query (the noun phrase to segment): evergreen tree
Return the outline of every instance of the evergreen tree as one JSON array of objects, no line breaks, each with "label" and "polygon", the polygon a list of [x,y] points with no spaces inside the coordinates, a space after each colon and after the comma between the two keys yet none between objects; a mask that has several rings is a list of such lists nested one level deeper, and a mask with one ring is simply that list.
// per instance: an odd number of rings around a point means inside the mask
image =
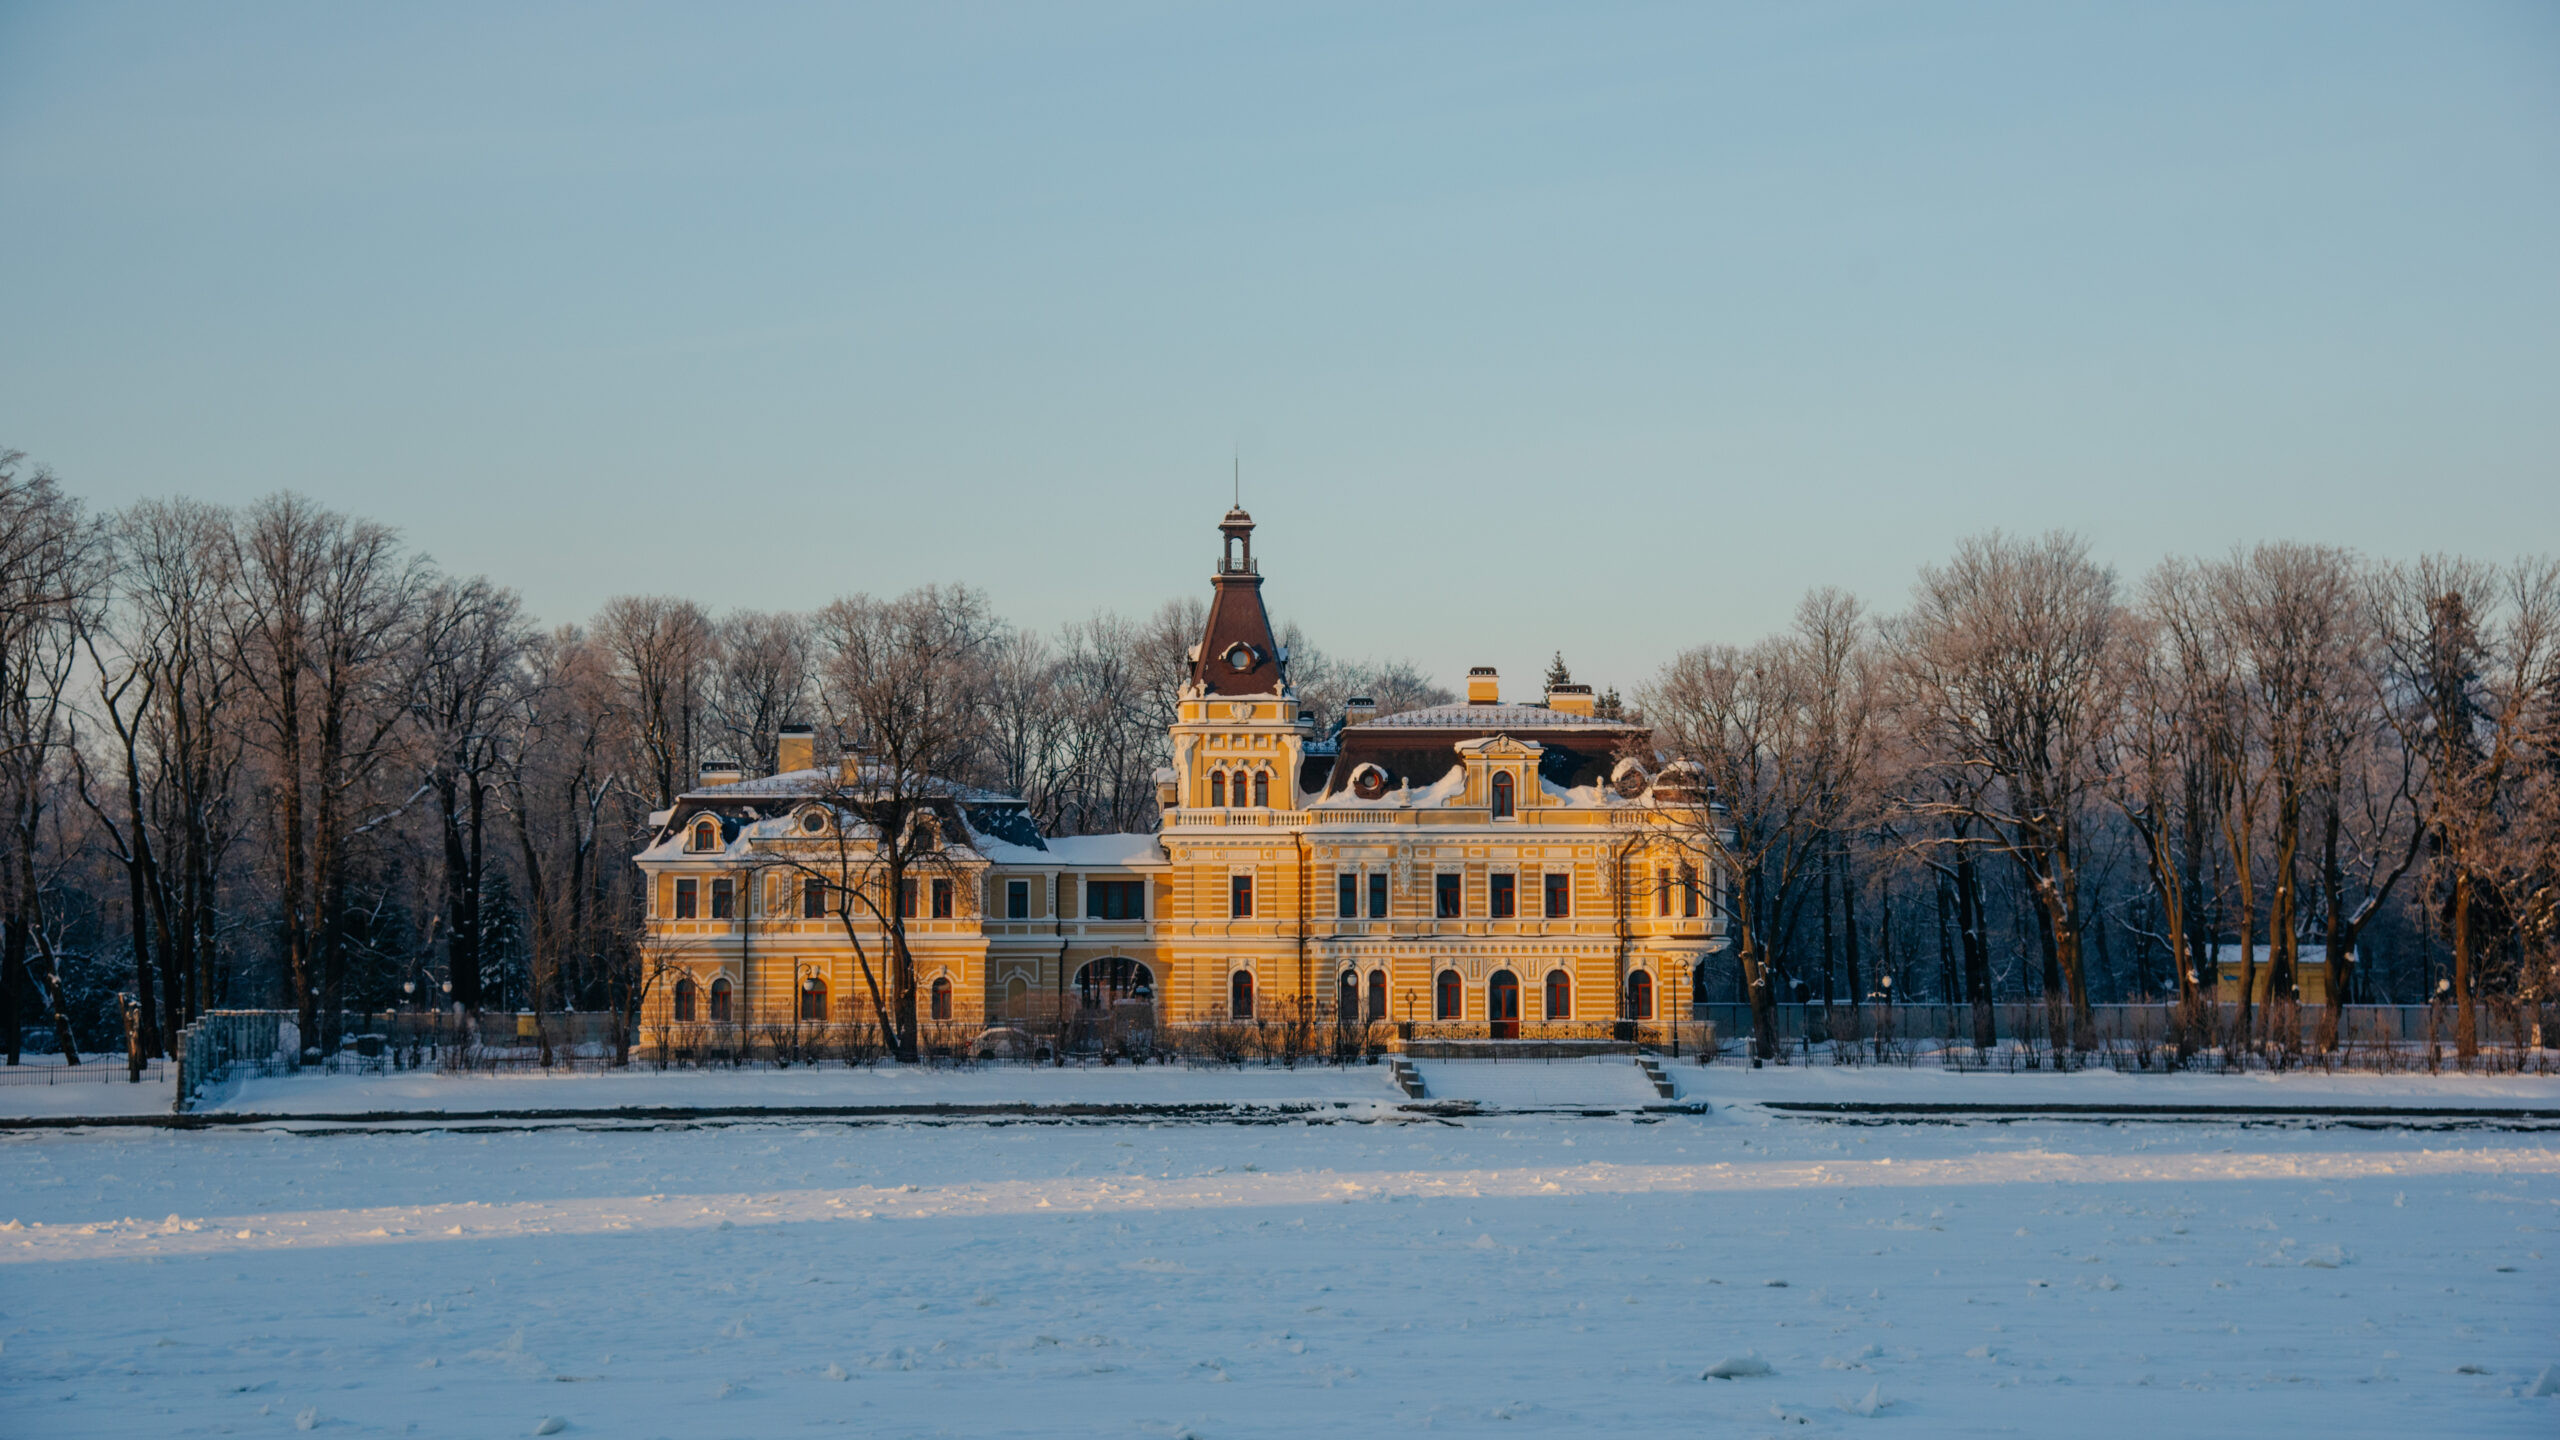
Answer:
[{"label": "evergreen tree", "polygon": [[1557,651],[1545,673],[1545,688],[1551,691],[1562,685],[1571,683],[1572,679],[1569,669]]}]

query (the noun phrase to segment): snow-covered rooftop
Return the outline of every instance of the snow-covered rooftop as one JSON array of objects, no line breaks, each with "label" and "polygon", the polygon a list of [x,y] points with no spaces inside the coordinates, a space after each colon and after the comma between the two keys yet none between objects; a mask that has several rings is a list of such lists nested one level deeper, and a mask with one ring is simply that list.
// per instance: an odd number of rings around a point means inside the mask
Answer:
[{"label": "snow-covered rooftop", "polygon": [[1629,728],[1625,722],[1555,710],[1539,705],[1454,703],[1386,715],[1350,728],[1487,728],[1520,729],[1579,727]]}]

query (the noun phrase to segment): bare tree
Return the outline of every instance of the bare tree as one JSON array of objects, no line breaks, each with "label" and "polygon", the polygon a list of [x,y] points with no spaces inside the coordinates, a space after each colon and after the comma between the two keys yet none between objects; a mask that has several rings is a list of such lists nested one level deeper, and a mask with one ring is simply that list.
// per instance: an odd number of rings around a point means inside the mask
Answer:
[{"label": "bare tree", "polygon": [[[15,1007],[16,986],[23,979],[52,1014],[58,1044],[69,1063],[79,1063],[43,911],[38,858],[51,788],[49,771],[67,737],[64,728],[82,611],[102,583],[95,530],[47,468],[28,465],[20,451],[0,451],[0,814],[6,814],[10,851],[0,870],[0,1026],[7,1028],[8,1063],[19,1064],[21,1044]],[[30,945],[44,962],[43,983],[28,966]]]},{"label": "bare tree", "polygon": [[703,710],[717,648],[715,631],[706,613],[692,602],[659,595],[609,599],[596,620],[595,638],[615,660],[637,744],[647,762],[648,789],[658,807],[669,807],[692,779],[701,753]]},{"label": "bare tree", "polygon": [[2102,742],[2116,718],[2122,620],[2112,572],[2090,560],[2083,541],[2058,532],[2028,542],[1995,534],[1965,542],[1948,566],[1924,568],[1912,611],[1895,627],[1891,671],[1906,726],[1929,741],[1939,764],[1983,781],[1953,798],[1922,793],[1904,801],[1927,814],[1960,810],[1983,825],[2020,867],[2040,914],[2039,938],[2067,996],[2076,1049],[2094,1045],[2082,959],[2081,831],[2087,805],[2101,777]]},{"label": "bare tree", "polygon": [[[820,701],[837,734],[852,738],[839,778],[817,798],[841,819],[834,828],[845,836],[834,872],[818,875],[857,950],[888,1042],[901,1061],[918,1059],[917,986],[906,930],[916,880],[956,874],[958,778],[977,773],[988,755],[986,713],[991,666],[1003,634],[979,593],[962,588],[927,587],[887,600],[858,596],[828,605],[817,617]],[[857,915],[864,911],[885,931],[887,995],[859,946]]]},{"label": "bare tree", "polygon": [[1643,692],[1664,755],[1695,766],[1720,809],[1699,808],[1680,840],[1721,869],[1728,883],[1707,887],[1730,932],[1753,1016],[1755,1055],[1765,1059],[1776,1055],[1776,973],[1798,903],[1832,842],[1830,805],[1842,789],[1830,767],[1840,762],[1844,749],[1826,728],[1822,645],[1842,617],[1817,594],[1800,607],[1796,632],[1748,647],[1706,646],[1684,652]]}]

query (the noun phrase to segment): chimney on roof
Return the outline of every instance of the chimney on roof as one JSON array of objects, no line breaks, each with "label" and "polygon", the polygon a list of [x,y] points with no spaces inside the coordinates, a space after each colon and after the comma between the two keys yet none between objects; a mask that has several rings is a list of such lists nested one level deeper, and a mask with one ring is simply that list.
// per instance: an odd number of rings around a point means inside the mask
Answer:
[{"label": "chimney on roof", "polygon": [[1377,706],[1373,697],[1363,695],[1350,697],[1346,702],[1343,715],[1343,723],[1345,727],[1367,723],[1376,717]]},{"label": "chimney on roof", "polygon": [[804,723],[785,723],[778,728],[777,767],[779,772],[790,772],[809,769],[814,765],[814,731],[811,725]]},{"label": "chimney on roof", "polygon": [[738,783],[743,777],[742,767],[734,761],[724,760],[704,760],[699,767],[699,788],[706,789],[719,788]]},{"label": "chimney on roof", "polygon": [[851,789],[858,789],[877,779],[878,761],[873,746],[866,741],[856,741],[840,758],[839,785]]},{"label": "chimney on roof", "polygon": [[1546,693],[1546,708],[1557,712],[1586,717],[1594,716],[1596,707],[1592,685],[1576,683],[1561,683],[1549,687]]},{"label": "chimney on roof", "polygon": [[1467,703],[1474,705],[1495,705],[1500,703],[1498,675],[1496,668],[1489,666],[1478,666],[1470,668],[1467,681]]}]

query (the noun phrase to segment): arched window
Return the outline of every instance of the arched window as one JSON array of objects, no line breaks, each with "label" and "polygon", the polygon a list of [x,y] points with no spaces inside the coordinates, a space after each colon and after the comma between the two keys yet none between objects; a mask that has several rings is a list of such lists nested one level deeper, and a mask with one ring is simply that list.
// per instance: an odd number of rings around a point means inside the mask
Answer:
[{"label": "arched window", "polygon": [[938,1021],[951,1020],[953,1013],[953,986],[948,976],[935,978],[931,990],[931,1017]]},{"label": "arched window", "polygon": [[825,1021],[827,1013],[827,986],[822,977],[809,976],[804,981],[799,994],[799,1018],[804,1021]]},{"label": "arched window", "polygon": [[1435,988],[1435,1019],[1449,1021],[1461,1019],[1463,1008],[1463,981],[1458,972],[1453,969],[1439,972]]},{"label": "arched window", "polygon": [[1270,778],[1268,772],[1256,772],[1253,778],[1253,804],[1259,808],[1268,808],[1270,804]]},{"label": "arched window", "polygon": [[1388,989],[1386,973],[1382,970],[1372,970],[1368,978],[1368,1003],[1367,1018],[1374,1023],[1387,1020]]},{"label": "arched window", "polygon": [[732,1018],[732,987],[726,976],[714,980],[710,988],[710,1019],[715,1023],[728,1023]]},{"label": "arched window", "polygon": [[1231,975],[1230,994],[1230,1013],[1232,1018],[1248,1019],[1254,1016],[1254,980],[1251,972],[1247,970],[1237,970]]},{"label": "arched window", "polygon": [[1028,985],[1024,977],[1017,975],[1007,981],[1005,993],[1006,1018],[1017,1020],[1027,1019],[1028,1003]]},{"label": "arched window", "polygon": [[1545,983],[1545,1018],[1551,1021],[1570,1019],[1571,1014],[1571,980],[1562,968],[1549,971]]},{"label": "arched window", "polygon": [[1498,772],[1491,779],[1491,817],[1495,819],[1512,818],[1514,810],[1513,777],[1507,772]]},{"label": "arched window", "polygon": [[680,978],[676,981],[673,993],[673,1019],[680,1023],[688,1023],[697,1020],[698,989],[690,978]]},{"label": "arched window", "polygon": [[698,822],[693,829],[692,849],[699,852],[711,851],[718,848],[718,827],[711,819],[705,819]]},{"label": "arched window", "polygon": [[1643,970],[1637,970],[1630,973],[1627,986],[1628,1018],[1636,1020],[1649,1020],[1653,1018],[1654,1002],[1652,981],[1649,973]]},{"label": "arched window", "polygon": [[1209,806],[1214,807],[1224,807],[1226,803],[1226,779],[1224,771],[1216,771],[1211,774],[1209,785]]}]

